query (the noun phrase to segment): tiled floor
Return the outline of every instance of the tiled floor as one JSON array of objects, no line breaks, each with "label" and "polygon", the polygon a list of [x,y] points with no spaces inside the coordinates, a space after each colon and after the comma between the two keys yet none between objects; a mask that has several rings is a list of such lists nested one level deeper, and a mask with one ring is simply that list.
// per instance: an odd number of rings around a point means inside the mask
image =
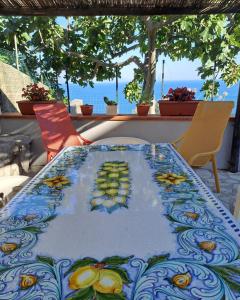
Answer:
[{"label": "tiled floor", "polygon": [[233,173],[221,170],[219,172],[219,176],[221,187],[221,193],[216,193],[215,183],[213,174],[210,170],[204,169],[195,169],[196,173],[200,176],[204,183],[208,186],[218,199],[220,199],[227,209],[228,208],[232,213],[233,212],[236,198],[237,191],[237,187],[240,186],[240,172],[238,173]]}]

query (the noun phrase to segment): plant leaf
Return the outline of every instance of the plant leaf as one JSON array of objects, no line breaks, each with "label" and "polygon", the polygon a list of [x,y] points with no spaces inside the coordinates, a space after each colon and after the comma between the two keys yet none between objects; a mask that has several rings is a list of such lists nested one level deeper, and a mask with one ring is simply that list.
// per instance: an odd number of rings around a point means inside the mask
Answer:
[{"label": "plant leaf", "polygon": [[185,231],[192,228],[193,227],[187,226],[179,226],[175,228],[174,233],[184,232]]},{"label": "plant leaf", "polygon": [[24,230],[35,234],[42,233],[41,229],[38,227],[32,226],[28,226],[30,227],[25,227]]},{"label": "plant leaf", "polygon": [[175,201],[172,203],[175,205],[181,205],[185,203],[187,201],[184,199],[180,199]]},{"label": "plant leaf", "polygon": [[103,259],[102,262],[103,263],[107,264],[108,265],[121,265],[126,263],[134,256],[125,257],[115,256],[111,256],[113,257],[108,257]]},{"label": "plant leaf", "polygon": [[153,266],[158,263],[168,260],[169,256],[169,254],[165,254],[165,255],[154,256],[148,259],[147,264],[148,262],[148,266],[147,269],[151,268]]},{"label": "plant leaf", "polygon": [[240,286],[239,282],[237,282],[233,280],[226,276],[222,276],[226,283],[230,288],[231,289],[235,291],[239,292],[239,288]]},{"label": "plant leaf", "polygon": [[67,298],[67,300],[91,300],[93,297],[94,296],[94,292],[92,287],[88,287],[88,288],[81,289],[77,291],[74,295]]},{"label": "plant leaf", "polygon": [[176,219],[174,219],[171,215],[167,214],[165,216],[169,221],[173,222],[177,222]]},{"label": "plant leaf", "polygon": [[50,216],[44,220],[43,221],[43,222],[47,222],[51,221],[56,218],[56,215],[55,214]]},{"label": "plant leaf", "polygon": [[111,270],[119,274],[121,277],[124,283],[131,283],[132,281],[129,277],[129,276],[127,272],[127,271],[122,268],[118,267],[108,267],[107,269]]},{"label": "plant leaf", "polygon": [[54,262],[55,263],[53,259],[50,257],[40,256],[36,256],[36,259],[41,262],[45,264],[49,264],[50,266],[54,266]]},{"label": "plant leaf", "polygon": [[66,276],[68,274],[75,271],[77,269],[81,267],[82,267],[94,264],[98,262],[97,260],[92,258],[86,257],[85,258],[75,261],[69,269],[70,270],[66,271],[64,275]]}]

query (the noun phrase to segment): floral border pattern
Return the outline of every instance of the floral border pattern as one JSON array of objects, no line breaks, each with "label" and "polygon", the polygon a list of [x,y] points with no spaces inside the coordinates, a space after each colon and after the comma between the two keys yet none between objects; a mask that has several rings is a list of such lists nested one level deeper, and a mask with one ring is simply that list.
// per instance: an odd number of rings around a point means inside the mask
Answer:
[{"label": "floral border pattern", "polygon": [[[80,148],[75,147],[64,151],[42,172],[1,212],[0,229],[0,299],[80,299],[84,300],[125,299],[138,300],[149,299],[174,300],[178,299],[195,300],[204,299],[209,300],[240,299],[240,263],[239,246],[230,234],[219,215],[209,208],[208,201],[208,194],[199,189],[199,182],[185,163],[169,145],[146,145],[136,146],[99,146]],[[94,258],[84,257],[74,261],[68,258],[59,260],[49,257],[38,256],[33,257],[32,250],[38,240],[38,235],[46,231],[49,223],[56,217],[56,207],[60,206],[64,195],[64,190],[73,184],[76,179],[76,173],[87,158],[88,153],[95,151],[141,151],[152,170],[152,179],[158,187],[161,202],[164,208],[164,213],[172,228],[172,232],[176,236],[177,246],[175,253],[161,253],[146,260],[133,256],[128,257],[112,256],[99,261]],[[230,219],[233,228],[237,231],[235,222]],[[37,205],[29,205],[33,200]]]}]

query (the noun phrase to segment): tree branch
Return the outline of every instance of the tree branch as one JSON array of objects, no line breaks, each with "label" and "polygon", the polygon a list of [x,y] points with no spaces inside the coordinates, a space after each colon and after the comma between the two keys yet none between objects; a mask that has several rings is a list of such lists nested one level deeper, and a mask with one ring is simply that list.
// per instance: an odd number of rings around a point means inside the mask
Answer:
[{"label": "tree branch", "polygon": [[69,52],[69,55],[77,56],[77,57],[86,59],[95,63],[99,66],[107,67],[116,68],[116,67],[121,68],[133,62],[134,63],[135,63],[139,68],[144,69],[144,65],[139,58],[140,57],[134,56],[132,56],[125,60],[125,61],[118,63],[110,63],[102,61],[94,57],[90,57],[90,56],[74,52]]},{"label": "tree branch", "polygon": [[138,46],[139,48],[139,44],[137,44],[130,46],[130,47],[116,53],[113,53],[111,54],[113,59],[114,58],[121,56],[126,53],[128,53],[128,52],[133,50],[137,48]]}]

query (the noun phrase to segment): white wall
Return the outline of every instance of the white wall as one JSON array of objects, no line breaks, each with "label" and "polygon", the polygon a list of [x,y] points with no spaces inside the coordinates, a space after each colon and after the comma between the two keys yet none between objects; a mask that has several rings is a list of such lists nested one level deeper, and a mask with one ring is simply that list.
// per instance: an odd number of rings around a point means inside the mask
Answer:
[{"label": "white wall", "polygon": [[[152,143],[171,142],[181,135],[186,129],[190,125],[190,121],[179,121],[165,120],[153,121],[149,120],[145,121],[138,120],[132,121],[107,121],[85,120],[74,120],[74,124],[78,132],[84,132],[84,136],[89,138],[90,135],[92,141],[108,137],[121,136],[135,137],[144,139]],[[46,154],[43,147],[40,130],[35,119],[26,119],[14,118],[8,119],[2,118],[1,121],[2,131],[7,133],[11,132],[20,133],[32,136],[33,140],[32,147],[31,149],[33,154],[32,159],[33,165],[41,165],[46,163]],[[230,154],[232,141],[233,123],[230,121],[226,129],[222,147],[217,157],[218,165],[219,168],[224,169],[228,168],[228,162],[230,158]]]}]

